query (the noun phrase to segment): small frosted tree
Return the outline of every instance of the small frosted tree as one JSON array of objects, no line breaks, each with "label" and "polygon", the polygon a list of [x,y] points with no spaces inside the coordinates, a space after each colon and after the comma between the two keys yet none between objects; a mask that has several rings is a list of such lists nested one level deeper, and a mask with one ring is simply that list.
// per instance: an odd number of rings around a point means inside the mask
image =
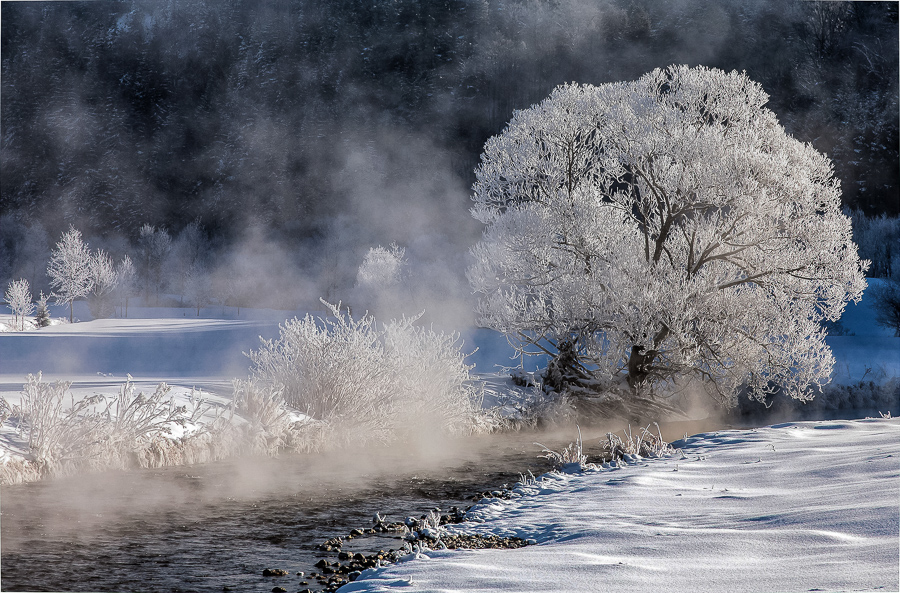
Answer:
[{"label": "small frosted tree", "polygon": [[24,331],[25,327],[25,318],[34,311],[34,307],[28,281],[24,278],[10,283],[5,294],[5,298],[14,315],[14,321],[16,328],[20,331]]},{"label": "small frosted tree", "polygon": [[170,257],[171,267],[167,271],[173,284],[184,298],[188,298],[188,284],[192,274],[196,275],[197,270],[204,268],[209,250],[209,243],[199,222],[195,220],[185,226],[173,241]]},{"label": "small frosted tree", "polygon": [[399,247],[396,243],[392,243],[388,248],[381,246],[370,248],[358,270],[356,283],[360,286],[370,286],[377,287],[398,285],[402,279],[406,261],[404,248]]},{"label": "small frosted tree", "polygon": [[545,379],[551,388],[611,404],[596,409],[632,415],[659,412],[652,397],[695,380],[723,402],[732,403],[740,389],[761,400],[776,389],[803,400],[829,379],[833,363],[821,321],[839,319],[847,300],[858,301],[865,287],[864,268],[851,238],[851,221],[840,211],[840,189],[828,158],[786,134],[773,113],[764,107],[768,95],[744,74],[704,68],[670,67],[626,83],[560,86],[542,103],[515,113],[506,130],[488,141],[475,177],[473,215],[487,226],[467,275],[480,296],[480,322],[542,349],[552,357]]},{"label": "small frosted tree", "polygon": [[144,286],[147,296],[152,291],[155,296],[155,303],[159,305],[159,294],[162,288],[164,280],[164,269],[165,263],[172,249],[172,240],[167,230],[163,228],[158,229],[151,225],[145,223],[140,230],[139,242],[141,257],[141,271],[144,282]]},{"label": "small frosted tree", "polygon": [[210,279],[209,273],[198,261],[191,265],[187,271],[184,282],[184,295],[189,305],[196,309],[196,313],[199,318],[200,308],[209,303],[211,298]]},{"label": "small frosted tree", "polygon": [[73,322],[73,304],[75,300],[86,297],[93,285],[92,264],[93,259],[87,244],[83,242],[81,232],[70,226],[70,230],[65,233],[52,251],[47,272],[51,280],[52,294],[56,299],[57,304],[68,304],[70,309],[70,322]]},{"label": "small frosted tree", "polygon": [[131,258],[126,254],[120,262],[116,266],[116,276],[117,282],[115,291],[122,304],[122,315],[127,318],[128,314],[128,307],[129,299],[136,296],[138,290],[136,276],[136,272]]},{"label": "small frosted tree", "polygon": [[408,300],[408,295],[403,290],[403,281],[405,277],[407,264],[405,248],[399,247],[395,242],[387,248],[380,246],[369,248],[357,272],[356,290],[357,300],[369,310],[385,316],[397,316],[405,311],[395,309],[402,309],[404,302]]},{"label": "small frosted tree", "polygon": [[38,327],[41,328],[49,326],[51,322],[51,319],[48,304],[48,297],[41,291],[38,299],[37,300],[35,312],[35,321]]},{"label": "small frosted tree", "polygon": [[868,288],[867,297],[871,299],[871,305],[875,312],[875,320],[877,324],[893,331],[896,338],[900,336],[900,258],[895,257],[889,277],[876,281]]},{"label": "small frosted tree", "polygon": [[111,317],[114,313],[114,294],[117,287],[118,279],[115,266],[111,257],[104,250],[99,250],[91,256],[91,275],[92,281],[91,288],[88,294],[88,303],[93,317],[98,319]]}]

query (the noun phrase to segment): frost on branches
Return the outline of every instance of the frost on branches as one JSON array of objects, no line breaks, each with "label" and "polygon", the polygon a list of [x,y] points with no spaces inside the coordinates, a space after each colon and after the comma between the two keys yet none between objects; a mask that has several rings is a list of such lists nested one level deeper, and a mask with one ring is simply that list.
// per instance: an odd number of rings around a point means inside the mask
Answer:
[{"label": "frost on branches", "polygon": [[760,401],[776,389],[802,400],[829,380],[833,362],[821,321],[838,319],[849,300],[858,301],[865,287],[864,268],[851,237],[851,222],[840,210],[840,189],[828,158],[786,134],[773,113],[764,107],[768,95],[743,73],[674,66],[626,83],[560,86],[542,103],[515,113],[506,130],[488,141],[475,177],[473,215],[486,225],[482,240],[472,249],[475,260],[467,275],[480,296],[480,323],[544,349],[554,357],[544,378],[548,387],[575,394],[619,394],[626,401],[654,402],[655,394],[675,392],[693,381],[727,404],[743,389]]}]

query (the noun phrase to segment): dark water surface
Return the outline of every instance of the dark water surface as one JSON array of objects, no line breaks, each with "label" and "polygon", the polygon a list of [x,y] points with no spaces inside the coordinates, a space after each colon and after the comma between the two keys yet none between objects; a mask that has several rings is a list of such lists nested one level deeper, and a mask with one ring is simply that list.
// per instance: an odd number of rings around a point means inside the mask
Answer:
[{"label": "dark water surface", "polygon": [[[4,591],[221,591],[227,586],[236,591],[270,592],[275,585],[293,592],[307,587],[318,590],[315,581],[295,576],[299,570],[309,574],[319,557],[336,558],[315,548],[326,539],[370,526],[375,511],[400,521],[407,516],[419,516],[438,506],[446,513],[452,504],[465,509],[477,493],[516,483],[520,472],[544,473],[550,468],[535,441],[559,450],[576,437],[573,429],[557,433],[515,433],[352,453],[291,456],[275,459],[240,459],[197,466],[104,473],[2,488],[0,497],[0,587]],[[402,546],[401,540],[371,537],[346,541],[343,550],[366,553]],[[667,439],[722,426],[673,424],[663,429]],[[585,453],[599,455],[602,430],[585,431]],[[262,577],[264,568],[282,568],[291,572],[290,577]]]}]

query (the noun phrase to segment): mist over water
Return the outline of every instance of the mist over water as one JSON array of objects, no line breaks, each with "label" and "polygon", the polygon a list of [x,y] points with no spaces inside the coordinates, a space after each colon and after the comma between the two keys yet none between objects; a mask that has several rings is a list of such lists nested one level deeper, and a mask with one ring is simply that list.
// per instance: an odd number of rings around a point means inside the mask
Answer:
[{"label": "mist over water", "polygon": [[[309,574],[320,557],[334,558],[314,548],[333,536],[346,536],[351,529],[369,527],[375,511],[395,521],[420,516],[438,506],[446,513],[452,505],[465,509],[478,493],[516,484],[520,473],[542,474],[551,468],[536,442],[559,451],[578,436],[573,426],[548,432],[526,432],[400,444],[381,449],[370,448],[315,455],[235,459],[208,465],[107,473],[2,488],[2,543],[3,585],[5,590],[138,590],[221,591],[224,585],[244,591],[247,587],[297,586],[299,570]],[[364,538],[345,541],[344,550],[366,553],[402,546],[400,539]],[[621,429],[621,425],[582,428],[586,453],[596,461],[604,431]],[[663,436],[668,439],[721,425],[663,424]],[[264,567],[290,570],[292,576],[276,581],[260,576]]]},{"label": "mist over water", "polygon": [[[446,513],[453,504],[465,509],[474,493],[516,481],[518,471],[547,469],[526,439],[441,443],[418,451],[406,447],[276,459],[242,459],[196,467],[119,473],[3,488],[3,583],[5,589],[112,590],[128,589],[221,591],[223,587],[272,586],[272,581],[260,577],[263,568],[276,567],[309,573],[320,554],[314,546],[336,535],[346,536],[352,528],[367,528],[375,511],[399,521],[410,514],[416,517],[439,505]],[[367,553],[401,546],[401,540],[348,541],[345,549]],[[295,584],[300,580],[293,576],[283,581]]]}]

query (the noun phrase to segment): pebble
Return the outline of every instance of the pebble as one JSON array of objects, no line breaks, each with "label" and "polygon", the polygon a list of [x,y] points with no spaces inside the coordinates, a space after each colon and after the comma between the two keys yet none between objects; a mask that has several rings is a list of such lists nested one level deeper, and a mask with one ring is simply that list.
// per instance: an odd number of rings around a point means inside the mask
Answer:
[{"label": "pebble", "polygon": [[268,568],[263,570],[262,575],[267,577],[276,576],[286,576],[289,574],[287,570],[281,569],[274,569]]},{"label": "pebble", "polygon": [[[496,535],[462,534],[450,534],[440,530],[425,527],[425,514],[421,520],[409,516],[402,522],[387,523],[384,517],[377,513],[373,518],[374,528],[352,529],[346,537],[334,537],[318,545],[318,549],[337,554],[338,562],[321,559],[314,565],[320,572],[310,572],[308,578],[317,580],[326,592],[332,592],[349,582],[354,581],[367,569],[398,561],[402,554],[394,550],[381,550],[368,556],[359,552],[353,553],[341,549],[344,540],[350,540],[377,533],[398,532],[394,537],[415,541],[429,540],[450,549],[513,549],[535,544],[533,539],[525,540],[515,537],[503,537]],[[448,514],[439,515],[439,525],[462,523],[466,521],[466,513],[471,507],[463,510],[453,505]],[[513,495],[505,486],[503,490],[485,491],[474,498],[509,498]],[[311,589],[304,589],[297,593],[312,593]],[[435,508],[433,513],[441,514],[441,509]],[[309,585],[308,581],[302,581],[300,585]],[[305,573],[299,572],[299,576],[303,577]]]}]

